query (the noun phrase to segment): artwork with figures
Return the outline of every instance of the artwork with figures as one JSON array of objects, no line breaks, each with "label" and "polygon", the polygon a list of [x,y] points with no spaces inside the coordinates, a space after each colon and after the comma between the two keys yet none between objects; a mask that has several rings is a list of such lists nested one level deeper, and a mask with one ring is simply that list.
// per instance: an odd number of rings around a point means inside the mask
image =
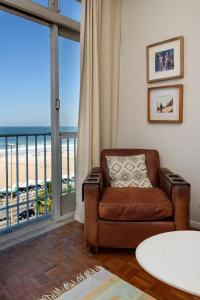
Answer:
[{"label": "artwork with figures", "polygon": [[168,49],[168,50],[157,52],[155,54],[155,72],[160,72],[164,71],[173,70],[174,68],[174,49]]},{"label": "artwork with figures", "polygon": [[147,80],[149,83],[159,81],[172,79],[176,78],[180,78],[184,77],[184,40],[183,36],[178,37],[167,40],[153,44],[147,46],[146,51],[147,49]]}]

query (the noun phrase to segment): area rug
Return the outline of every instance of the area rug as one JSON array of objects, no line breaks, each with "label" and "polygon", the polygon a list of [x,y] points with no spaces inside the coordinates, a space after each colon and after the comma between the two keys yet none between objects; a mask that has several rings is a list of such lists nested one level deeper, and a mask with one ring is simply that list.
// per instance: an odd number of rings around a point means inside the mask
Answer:
[{"label": "area rug", "polygon": [[72,281],[67,283],[64,283],[62,288],[55,288],[50,295],[45,295],[39,300],[155,300],[155,299],[128,283],[108,271],[100,266],[97,266],[93,269],[87,270],[84,274],[80,274],[76,279],[76,281]]}]

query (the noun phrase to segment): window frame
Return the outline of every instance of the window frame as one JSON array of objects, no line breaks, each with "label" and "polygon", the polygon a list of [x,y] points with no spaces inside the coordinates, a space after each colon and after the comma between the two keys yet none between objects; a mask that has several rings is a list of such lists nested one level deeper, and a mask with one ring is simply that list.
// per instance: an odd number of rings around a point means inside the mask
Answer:
[{"label": "window frame", "polygon": [[[39,23],[43,25],[49,26],[50,30],[50,76],[51,114],[52,150],[52,189],[53,209],[52,211],[53,219],[57,221],[63,218],[61,210],[61,203],[60,184],[61,180],[60,175],[60,163],[61,159],[60,138],[61,134],[60,131],[59,109],[57,107],[57,101],[59,98],[59,68],[58,45],[58,35],[80,42],[80,23],[65,16],[59,15],[58,6],[58,0],[49,0],[49,7],[47,8],[40,5],[29,0],[0,0],[0,9],[16,15]],[[75,0],[80,2],[82,0]]]},{"label": "window frame", "polygon": [[73,20],[66,16],[60,15],[59,16],[58,9],[58,0],[49,0],[49,8],[44,7],[38,4],[28,0],[1,0],[0,5],[6,9],[6,8],[10,9],[14,9],[16,12],[29,15],[30,16],[35,17],[44,21],[52,23],[62,27],[75,33],[80,34],[80,22]]}]

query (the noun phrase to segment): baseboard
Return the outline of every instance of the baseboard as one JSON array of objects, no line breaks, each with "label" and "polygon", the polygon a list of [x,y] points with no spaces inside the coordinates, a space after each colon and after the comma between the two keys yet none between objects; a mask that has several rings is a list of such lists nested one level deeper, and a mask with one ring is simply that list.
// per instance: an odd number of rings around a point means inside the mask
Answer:
[{"label": "baseboard", "polygon": [[32,238],[36,237],[61,226],[71,222],[74,220],[74,212],[71,212],[67,214],[62,216],[58,219],[57,220],[49,219],[33,224],[27,225],[10,233],[6,233],[1,236],[0,239],[0,251],[3,250]]},{"label": "baseboard", "polygon": [[192,227],[192,228],[200,230],[200,222],[192,220],[190,220],[190,227]]}]

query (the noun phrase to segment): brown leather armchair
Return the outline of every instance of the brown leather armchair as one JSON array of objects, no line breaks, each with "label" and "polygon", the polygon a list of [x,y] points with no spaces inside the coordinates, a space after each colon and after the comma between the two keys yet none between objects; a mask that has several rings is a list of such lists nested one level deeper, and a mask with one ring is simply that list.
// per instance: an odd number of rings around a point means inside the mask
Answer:
[{"label": "brown leather armchair", "polygon": [[[107,149],[102,151],[101,156],[100,168],[94,168],[83,183],[83,201],[85,201],[85,220],[84,233],[86,245],[90,247],[91,252],[96,253],[99,247],[128,248],[136,248],[139,243],[145,239],[153,235],[169,231],[180,230],[187,230],[189,227],[189,213],[190,191],[190,185],[181,177],[164,168],[160,168],[159,154],[156,150],[138,149]],[[106,160],[106,156],[121,156],[138,155],[145,154],[146,165],[149,177],[154,188],[147,189],[143,188],[112,188]]]}]

